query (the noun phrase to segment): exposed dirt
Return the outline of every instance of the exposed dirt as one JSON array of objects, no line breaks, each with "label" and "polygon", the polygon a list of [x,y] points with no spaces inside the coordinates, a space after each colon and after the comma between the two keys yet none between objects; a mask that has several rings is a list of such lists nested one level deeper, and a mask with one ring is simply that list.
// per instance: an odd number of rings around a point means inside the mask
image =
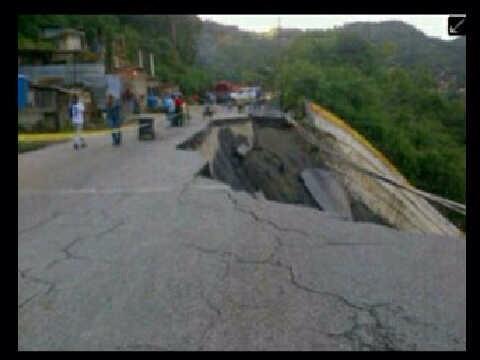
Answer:
[{"label": "exposed dirt", "polygon": [[[215,152],[214,158],[198,174],[228,183],[233,189],[246,191],[251,193],[262,192],[266,199],[286,203],[302,205],[315,208],[320,208],[305,186],[300,175],[305,168],[326,168],[319,149],[309,144],[286,122],[275,119],[255,118],[252,121],[253,131],[253,140],[248,138],[233,131],[231,126],[232,122],[212,122],[210,127],[199,132],[183,143],[178,145],[178,149],[189,150],[197,150],[205,140],[206,142],[213,127],[219,127],[218,136],[218,147]],[[351,200],[351,209],[354,220],[380,223],[385,224],[382,220],[376,216],[364,205]],[[247,146],[251,149],[243,155],[237,150],[242,146]]]},{"label": "exposed dirt", "polygon": [[257,191],[261,190],[267,199],[288,203],[301,204],[317,208],[315,201],[306,189],[300,176],[303,169],[314,167],[324,167],[314,150],[300,138],[298,134],[289,127],[280,125],[274,126],[267,123],[253,122],[255,136],[252,150],[244,157],[242,165],[248,178],[253,182]]}]

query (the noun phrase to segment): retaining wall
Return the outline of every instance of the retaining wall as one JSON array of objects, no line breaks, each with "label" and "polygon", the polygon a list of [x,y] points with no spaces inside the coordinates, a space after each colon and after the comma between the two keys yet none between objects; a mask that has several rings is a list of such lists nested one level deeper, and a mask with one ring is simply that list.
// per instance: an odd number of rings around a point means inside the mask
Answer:
[{"label": "retaining wall", "polygon": [[[325,156],[330,167],[337,170],[341,173],[344,184],[353,197],[363,203],[373,212],[395,227],[401,230],[423,233],[434,233],[444,235],[461,237],[465,235],[423,198],[408,191],[358,172],[347,165],[338,161],[326,151]],[[329,152],[333,151],[361,167],[397,181],[401,184],[410,185],[406,179],[394,165],[379,151],[362,136],[341,119],[317,104],[307,102],[306,107],[307,120],[321,132],[329,135],[330,141],[320,142],[320,146]]]}]

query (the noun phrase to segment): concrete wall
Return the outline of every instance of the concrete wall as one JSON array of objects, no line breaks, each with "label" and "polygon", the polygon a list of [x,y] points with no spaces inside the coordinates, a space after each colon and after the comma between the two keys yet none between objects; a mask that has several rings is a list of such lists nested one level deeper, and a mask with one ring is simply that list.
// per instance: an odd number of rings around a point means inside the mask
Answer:
[{"label": "concrete wall", "polygon": [[113,95],[115,98],[120,99],[122,92],[122,82],[119,75],[114,75],[108,74],[107,76],[106,74],[107,86],[107,94],[109,93]]},{"label": "concrete wall", "polygon": [[77,81],[85,81],[99,86],[105,84],[105,65],[98,63],[90,63],[88,64],[62,64],[40,65],[24,65],[19,67],[19,73],[26,75],[30,81],[36,82],[40,80],[44,77],[60,77],[64,78],[66,84],[71,84],[74,80],[74,72]]},{"label": "concrete wall", "polygon": [[[56,124],[56,120],[61,129],[71,128],[71,120],[69,116],[68,106],[72,96],[63,92],[41,90],[37,90],[33,99],[36,100],[31,102],[28,107],[21,111],[18,111],[18,124],[27,129],[32,129],[39,125],[43,129],[50,129],[53,131],[57,130],[56,126],[50,126]],[[97,109],[93,102],[90,93],[86,91],[80,91],[79,96],[80,100],[85,104],[85,123],[87,126],[94,120],[98,120],[96,113]],[[32,95],[35,92],[31,91]]]},{"label": "concrete wall", "polygon": [[40,111],[36,109],[26,109],[22,111],[18,111],[18,125],[28,130],[29,130],[33,129],[36,125],[44,119],[44,117],[43,112]]},{"label": "concrete wall", "polygon": [[461,237],[465,235],[451,223],[423,198],[406,190],[401,189],[395,186],[360,173],[347,164],[340,162],[335,156],[328,154],[332,152],[341,156],[361,167],[394,180],[402,184],[409,185],[407,181],[395,167],[377,150],[344,122],[319,106],[309,103],[306,107],[307,117],[320,132],[327,135],[319,144],[324,151],[325,159],[330,167],[338,171],[344,184],[354,199],[361,202],[377,215],[396,228],[403,230],[421,233],[434,233],[444,235]]},{"label": "concrete wall", "polygon": [[82,39],[80,35],[68,35],[59,40],[58,47],[61,50],[81,50],[82,48]]}]

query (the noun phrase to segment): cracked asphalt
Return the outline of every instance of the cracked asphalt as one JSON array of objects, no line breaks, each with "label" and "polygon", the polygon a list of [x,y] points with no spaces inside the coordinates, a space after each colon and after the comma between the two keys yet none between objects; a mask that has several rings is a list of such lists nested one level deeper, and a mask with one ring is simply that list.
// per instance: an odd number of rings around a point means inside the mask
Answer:
[{"label": "cracked asphalt", "polygon": [[336,215],[301,206],[277,203],[232,190],[225,184],[195,175],[206,162],[198,152],[177,150],[176,146],[204,127],[199,110],[194,108],[192,123],[186,128],[165,128],[161,117],[156,122],[158,138],[154,141],[138,141],[134,130],[126,131],[121,148],[112,148],[108,136],[88,139],[88,148],[74,153],[70,143],[54,145],[34,152],[19,155],[18,232],[18,346],[20,350],[455,350],[465,350],[466,314],[465,239],[405,233],[378,225],[346,221]]}]

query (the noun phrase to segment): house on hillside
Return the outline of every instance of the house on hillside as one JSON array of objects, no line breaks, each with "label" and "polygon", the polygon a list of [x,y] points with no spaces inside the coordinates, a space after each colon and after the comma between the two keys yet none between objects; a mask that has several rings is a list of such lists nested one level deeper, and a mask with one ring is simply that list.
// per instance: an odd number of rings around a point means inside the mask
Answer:
[{"label": "house on hillside", "polygon": [[96,108],[89,89],[68,89],[55,84],[28,82],[27,87],[22,89],[22,101],[18,108],[18,122],[19,128],[26,130],[36,130],[57,131],[70,127],[71,120],[68,113],[68,106],[72,98],[73,94],[77,94],[85,106],[85,121],[87,125],[96,115]]},{"label": "house on hillside", "polygon": [[[100,112],[105,106],[107,93],[112,93],[118,98],[128,99],[125,109],[128,113],[134,110],[132,94],[138,99],[141,107],[146,103],[147,89],[158,87],[160,83],[153,77],[154,71],[154,55],[150,54],[150,70],[147,74],[143,67],[143,54],[139,48],[138,66],[132,66],[127,63],[125,39],[120,35],[114,40],[112,49],[106,59],[106,50],[102,40],[101,32],[97,30],[97,37],[89,47],[86,42],[85,33],[80,30],[55,27],[42,28],[38,43],[23,43],[18,50],[19,73],[28,78],[30,85],[29,97],[42,97],[55,99],[50,102],[52,106],[44,107],[42,101],[32,101],[28,102],[23,100],[28,96],[21,97],[19,93],[19,122],[29,113],[30,119],[36,119],[45,118],[45,113],[52,113],[63,114],[63,110],[58,108],[58,101],[64,92],[59,89],[81,89],[90,95],[86,96],[88,106],[87,122],[90,118],[101,118]],[[56,111],[52,111],[52,107],[57,107]],[[31,123],[36,121],[32,120],[25,123]]]},{"label": "house on hillside", "polygon": [[51,27],[42,28],[41,34],[41,38],[44,39],[53,40],[58,50],[83,50],[87,49],[86,39],[85,36],[85,32],[79,30],[68,28]]},{"label": "house on hillside", "polygon": [[[53,44],[51,63],[55,63],[64,62],[64,63],[76,61],[78,62],[82,60],[82,55],[84,56],[89,52],[84,31],[69,28],[49,27],[44,27],[40,34],[40,40],[49,41]],[[91,54],[91,60],[94,60]]]},{"label": "house on hillside", "polygon": [[39,35],[40,42],[24,44],[18,49],[19,67],[19,73],[25,75],[31,83],[41,86],[54,86],[58,88],[85,88],[92,92],[92,104],[101,108],[104,104],[106,87],[105,68],[102,58],[102,49],[98,48],[96,53],[89,50],[86,41],[84,32],[80,30],[55,27],[43,27]]}]

